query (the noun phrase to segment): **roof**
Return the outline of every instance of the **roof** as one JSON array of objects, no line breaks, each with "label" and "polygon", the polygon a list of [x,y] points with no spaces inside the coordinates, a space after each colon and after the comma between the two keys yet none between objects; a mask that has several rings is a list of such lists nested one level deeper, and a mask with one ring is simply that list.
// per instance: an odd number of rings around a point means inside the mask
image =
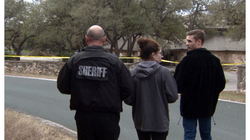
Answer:
[{"label": "roof", "polygon": [[229,38],[227,38],[223,36],[216,36],[212,38],[205,41],[204,46],[206,48],[211,51],[245,51],[245,40],[239,41],[234,41]]}]

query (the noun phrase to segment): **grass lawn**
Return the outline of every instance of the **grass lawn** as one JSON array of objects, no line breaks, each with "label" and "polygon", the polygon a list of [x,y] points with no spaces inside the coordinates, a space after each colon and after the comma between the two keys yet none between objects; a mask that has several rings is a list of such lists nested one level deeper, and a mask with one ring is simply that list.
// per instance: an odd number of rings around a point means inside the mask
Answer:
[{"label": "grass lawn", "polygon": [[225,100],[235,101],[245,103],[246,100],[245,95],[246,94],[238,93],[236,92],[238,91],[223,91],[222,93],[221,91],[219,98]]},{"label": "grass lawn", "polygon": [[67,134],[62,130],[58,127],[54,126],[51,126],[46,124],[34,117],[8,109],[5,109],[5,130],[4,128],[5,133],[4,138],[5,136],[5,140],[75,140],[77,136],[71,136]]}]

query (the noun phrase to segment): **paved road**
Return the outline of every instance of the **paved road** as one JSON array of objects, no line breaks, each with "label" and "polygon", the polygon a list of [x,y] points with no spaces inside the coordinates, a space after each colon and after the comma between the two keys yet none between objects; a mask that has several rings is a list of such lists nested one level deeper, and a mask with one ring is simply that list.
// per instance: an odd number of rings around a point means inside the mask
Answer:
[{"label": "paved road", "polygon": [[226,86],[224,90],[227,91],[236,91],[237,89],[237,73],[233,72],[229,72],[225,71],[224,73],[227,80],[227,82]]},{"label": "paved road", "polygon": [[[9,76],[5,76],[5,107],[15,109],[20,111],[31,115],[40,117],[55,122],[75,131],[76,129],[74,118],[74,111],[69,111],[69,96],[60,94],[57,89],[55,80],[48,80],[11,77]],[[216,112],[214,116],[216,123],[217,124],[212,126],[212,135],[214,140],[245,140],[245,104],[241,104],[219,101]],[[137,138],[133,125],[130,106],[124,105],[124,110],[121,114],[121,119],[120,124],[121,128],[121,132],[119,140],[136,140]],[[168,138],[170,140],[179,140],[183,139],[183,131],[182,124],[178,125],[178,121],[180,117],[179,112],[179,100],[175,103],[170,105],[170,130]],[[197,135],[197,140],[200,140],[198,136]]]}]

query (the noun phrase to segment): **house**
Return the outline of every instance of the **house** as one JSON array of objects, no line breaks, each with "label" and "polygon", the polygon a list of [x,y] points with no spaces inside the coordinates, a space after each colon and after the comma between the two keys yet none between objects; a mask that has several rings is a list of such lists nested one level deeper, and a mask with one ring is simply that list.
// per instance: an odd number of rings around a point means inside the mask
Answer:
[{"label": "house", "polygon": [[[214,36],[210,36],[206,35],[206,38],[204,44],[204,48],[208,49],[210,51],[216,56],[219,58],[222,64],[232,64],[245,63],[246,59],[245,53],[246,49],[245,47],[246,45],[245,40],[238,41],[234,41],[221,34],[222,35]],[[176,62],[180,62],[185,55],[186,55],[187,49],[186,44],[179,45],[181,46],[170,45],[170,49],[167,49],[167,53],[164,53],[164,57],[163,59],[172,61]],[[131,56],[135,56],[135,57],[139,56],[138,48],[135,42]],[[120,54],[121,58],[123,56],[127,56],[127,43],[126,43]],[[121,38],[118,42],[118,46],[121,47],[123,43],[123,41]],[[109,51],[110,49],[110,44],[108,44],[104,46],[105,49]],[[176,63],[166,63],[166,65],[176,65]]]},{"label": "house", "polygon": [[[120,54],[121,57],[126,56],[127,56],[128,43],[127,41],[123,48]],[[138,56],[137,46],[135,42],[132,52],[132,55],[130,56]],[[111,45],[109,44],[104,44],[104,48],[108,51],[110,51],[110,49]],[[119,49],[123,44],[125,42],[121,39],[119,40],[118,41],[118,45]],[[113,50],[114,52],[114,49]]]},{"label": "house", "polygon": [[[206,37],[204,44],[203,43],[204,47],[205,48],[210,51],[216,56],[219,58],[222,64],[230,64],[243,63],[246,61],[245,50],[245,40],[239,41],[233,41],[225,36],[221,35],[219,36],[210,37]],[[186,55],[187,49],[186,45],[184,44],[180,45],[182,46],[176,46],[176,47],[172,45],[170,50],[169,48],[168,52],[169,52],[166,58],[172,61],[176,61],[180,62],[185,55]]]}]

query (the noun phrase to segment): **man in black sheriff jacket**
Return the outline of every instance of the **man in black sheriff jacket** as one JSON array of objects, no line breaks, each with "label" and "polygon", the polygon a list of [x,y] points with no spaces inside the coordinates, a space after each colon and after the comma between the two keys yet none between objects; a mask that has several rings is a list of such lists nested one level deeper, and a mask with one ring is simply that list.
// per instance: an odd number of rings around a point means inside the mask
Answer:
[{"label": "man in black sheriff jacket", "polygon": [[224,89],[225,85],[225,79],[223,70],[219,59],[206,49],[203,46],[205,35],[204,31],[196,29],[198,30],[192,30],[187,33],[186,43],[188,51],[187,54],[177,66],[175,72],[174,77],[176,78],[178,89],[178,93],[181,93],[181,101],[180,110],[183,117],[184,137],[185,140],[195,140],[196,133],[197,119],[199,123],[200,132],[202,140],[211,140],[211,118],[215,111],[219,95],[220,92]]},{"label": "man in black sheriff jacket", "polygon": [[120,132],[119,122],[120,118],[120,113],[122,110],[122,100],[130,96],[132,88],[132,79],[129,71],[120,59],[116,56],[106,51],[102,46],[106,39],[102,27],[93,24],[87,31],[86,39],[88,46],[78,53],[74,55],[68,60],[59,73],[57,81],[57,87],[60,92],[64,94],[71,94],[70,105],[70,110],[76,110],[75,118],[77,127],[78,140],[117,140]]}]

